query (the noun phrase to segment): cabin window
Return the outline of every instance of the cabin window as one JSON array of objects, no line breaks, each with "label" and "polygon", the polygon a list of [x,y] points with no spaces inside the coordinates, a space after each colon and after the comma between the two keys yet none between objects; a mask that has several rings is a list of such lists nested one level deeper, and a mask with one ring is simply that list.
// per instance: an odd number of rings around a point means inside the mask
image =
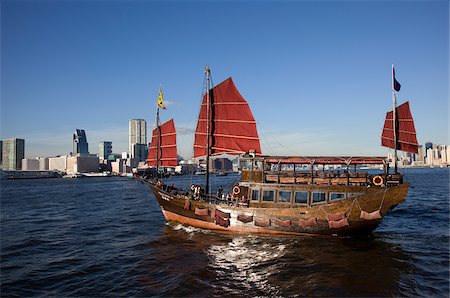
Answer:
[{"label": "cabin window", "polygon": [[256,171],[262,171],[263,169],[263,162],[260,160],[254,160],[253,166],[253,170]]},{"label": "cabin window", "polygon": [[270,164],[270,166],[269,171],[276,172],[278,172],[280,168],[279,165],[280,164]]},{"label": "cabin window", "polygon": [[295,194],[295,203],[298,204],[307,204],[308,202],[308,192],[304,191],[296,191]]},{"label": "cabin window", "polygon": [[294,169],[294,165],[292,164],[280,164],[281,168],[281,171],[293,171]]},{"label": "cabin window", "polygon": [[312,203],[318,203],[325,202],[326,200],[326,193],[324,192],[313,192],[312,195]]},{"label": "cabin window", "polygon": [[283,203],[290,203],[291,199],[291,191],[279,191],[278,194],[278,202]]},{"label": "cabin window", "polygon": [[251,194],[251,201],[259,201],[260,197],[260,190],[256,189],[252,189]]},{"label": "cabin window", "polygon": [[275,191],[273,190],[265,190],[264,189],[263,194],[262,200],[267,202],[274,201],[274,195]]},{"label": "cabin window", "polygon": [[345,198],[345,193],[337,193],[334,192],[330,193],[330,199],[331,201],[343,199]]}]

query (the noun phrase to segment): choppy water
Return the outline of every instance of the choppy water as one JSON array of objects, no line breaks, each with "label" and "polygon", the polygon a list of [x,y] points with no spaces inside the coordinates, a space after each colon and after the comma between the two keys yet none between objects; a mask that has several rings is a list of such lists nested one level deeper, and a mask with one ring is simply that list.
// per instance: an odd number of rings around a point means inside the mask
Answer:
[{"label": "choppy water", "polygon": [[[449,171],[445,169],[418,169],[405,171],[412,185],[406,202],[384,219],[372,238],[359,239],[339,238],[234,237],[218,235],[190,228],[167,225],[151,192],[142,184],[121,178],[60,179],[1,181],[1,296],[174,296],[400,296],[449,297]],[[235,177],[216,177],[215,187],[228,185]],[[176,185],[189,185],[192,181],[184,176],[171,179]]]}]

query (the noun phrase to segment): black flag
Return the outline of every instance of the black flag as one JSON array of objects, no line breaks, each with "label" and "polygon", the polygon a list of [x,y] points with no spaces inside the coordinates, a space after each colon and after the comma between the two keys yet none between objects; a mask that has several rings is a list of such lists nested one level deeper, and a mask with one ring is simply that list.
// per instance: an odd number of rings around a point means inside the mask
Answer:
[{"label": "black flag", "polygon": [[395,72],[393,64],[392,67],[392,87],[396,92],[400,91],[401,85],[396,79],[395,76]]}]

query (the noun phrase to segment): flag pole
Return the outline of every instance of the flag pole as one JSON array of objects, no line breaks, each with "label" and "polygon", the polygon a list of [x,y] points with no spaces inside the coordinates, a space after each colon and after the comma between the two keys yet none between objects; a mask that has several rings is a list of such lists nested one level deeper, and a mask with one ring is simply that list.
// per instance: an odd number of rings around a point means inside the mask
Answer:
[{"label": "flag pole", "polygon": [[[159,104],[157,104],[156,123],[157,127],[156,141],[156,162],[155,167],[156,165],[156,170],[157,178],[159,178],[159,161],[160,141],[160,128],[159,109]],[[161,85],[160,88],[160,92],[159,94],[161,94]],[[159,99],[159,95],[158,96]]]},{"label": "flag pole", "polygon": [[394,144],[394,174],[397,174],[397,146],[398,148],[397,141],[397,132],[396,117],[397,119],[396,110],[396,101],[395,88],[394,83],[395,85],[394,68],[394,64],[392,64],[392,88],[393,108],[393,124]]}]

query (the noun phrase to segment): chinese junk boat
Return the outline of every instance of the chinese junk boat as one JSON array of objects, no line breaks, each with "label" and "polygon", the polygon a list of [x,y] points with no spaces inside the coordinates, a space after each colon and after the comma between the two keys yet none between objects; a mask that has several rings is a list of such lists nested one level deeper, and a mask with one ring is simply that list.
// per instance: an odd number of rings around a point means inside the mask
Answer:
[{"label": "chinese junk boat", "polygon": [[[238,91],[230,77],[211,89],[210,84],[210,71],[207,66],[205,70],[206,89],[203,98],[195,134],[194,149],[194,157],[206,157],[206,174],[205,193],[199,192],[194,187],[192,191],[183,191],[166,185],[159,180],[142,177],[137,178],[149,185],[160,205],[166,220],[217,232],[231,234],[285,235],[364,235],[374,230],[386,214],[396,206],[404,201],[408,190],[408,184],[395,167],[393,173],[389,174],[389,161],[384,157],[340,156],[335,157],[327,156],[268,156],[262,155],[255,121],[248,104]],[[382,135],[382,145],[395,149],[416,153],[418,148],[413,120],[407,102],[397,108],[394,89],[393,102],[394,110],[387,113]],[[209,193],[209,156],[223,154],[240,155],[241,171],[241,181],[231,189],[231,201]],[[363,166],[383,167],[379,174],[370,174],[362,170]],[[164,155],[166,150],[172,150],[162,141],[160,147],[160,160],[164,165]],[[326,169],[333,165],[341,170],[330,171]],[[165,135],[161,126],[161,138]]]}]

